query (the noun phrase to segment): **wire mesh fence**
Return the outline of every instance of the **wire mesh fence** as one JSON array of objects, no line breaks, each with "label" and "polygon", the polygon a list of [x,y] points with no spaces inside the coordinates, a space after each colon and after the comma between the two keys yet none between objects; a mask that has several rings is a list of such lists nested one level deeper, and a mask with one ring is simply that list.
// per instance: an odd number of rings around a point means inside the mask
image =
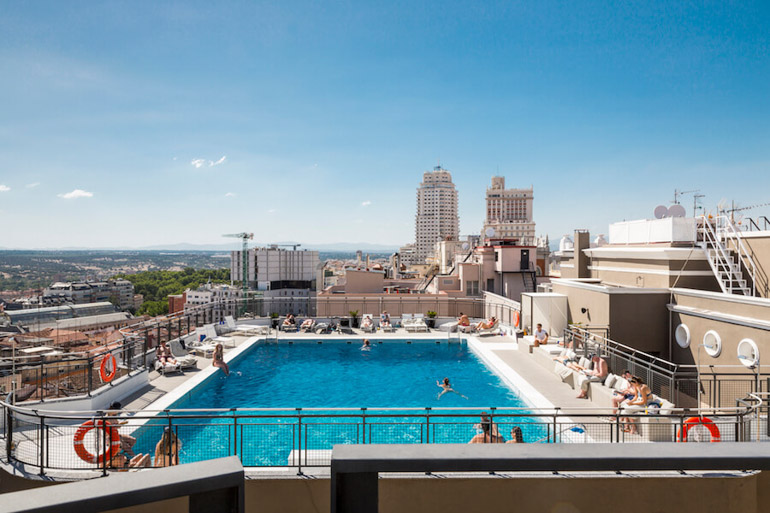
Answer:
[{"label": "wire mesh fence", "polygon": [[611,443],[736,442],[767,440],[767,419],[750,405],[727,413],[683,411],[665,415],[646,412],[597,414],[592,412],[554,410],[529,412],[514,409],[470,410],[427,410],[370,412],[366,410],[293,412],[248,410],[206,412],[188,411],[162,412],[149,416],[146,411],[131,415],[45,415],[21,408],[4,407],[4,434],[8,459],[39,470],[41,474],[53,469],[98,471],[105,473],[139,467],[159,467],[236,455],[246,467],[322,467],[330,465],[332,448],[339,444],[450,444],[483,443]]}]

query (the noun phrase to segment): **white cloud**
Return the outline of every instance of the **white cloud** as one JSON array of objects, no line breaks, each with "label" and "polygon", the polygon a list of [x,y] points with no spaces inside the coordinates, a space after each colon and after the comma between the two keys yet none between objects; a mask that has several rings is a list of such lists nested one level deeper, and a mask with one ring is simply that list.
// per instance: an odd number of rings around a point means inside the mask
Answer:
[{"label": "white cloud", "polygon": [[276,209],[269,209],[267,212],[267,213],[272,214],[276,212]]},{"label": "white cloud", "polygon": [[40,185],[40,182],[35,182],[33,183],[28,184],[24,187],[29,188],[34,188]]},{"label": "white cloud", "polygon": [[65,199],[74,199],[88,197],[88,198],[93,197],[93,193],[79,189],[76,189],[72,191],[67,193],[58,194],[58,197]]},{"label": "white cloud", "polygon": [[236,195],[236,193],[228,192],[225,195],[225,197],[235,197]]},{"label": "white cloud", "polygon": [[213,161],[201,158],[197,158],[192,160],[190,164],[197,169],[204,166],[213,167],[222,164],[226,161],[227,156],[223,156],[216,161]]},{"label": "white cloud", "polygon": [[11,190],[11,188],[5,185],[0,184],[0,192],[6,192]]},{"label": "white cloud", "polygon": [[365,207],[371,205],[371,201],[368,200],[363,202],[362,201],[361,206]]}]

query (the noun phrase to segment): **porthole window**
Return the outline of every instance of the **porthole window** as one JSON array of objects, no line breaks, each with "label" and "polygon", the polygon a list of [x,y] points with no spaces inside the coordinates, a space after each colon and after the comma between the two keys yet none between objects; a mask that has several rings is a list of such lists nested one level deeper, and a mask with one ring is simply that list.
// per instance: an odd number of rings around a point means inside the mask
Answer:
[{"label": "porthole window", "polygon": [[691,340],[690,330],[687,325],[682,323],[678,325],[675,331],[675,338],[677,343],[681,348],[685,348],[689,347]]},{"label": "porthole window", "polygon": [[703,338],[703,343],[706,353],[713,357],[717,358],[721,353],[722,348],[720,335],[714,330],[710,330],[706,332]]},{"label": "porthole window", "polygon": [[737,349],[737,355],[740,362],[745,366],[749,368],[754,368],[759,364],[760,354],[757,344],[751,339],[745,338],[739,342]]}]

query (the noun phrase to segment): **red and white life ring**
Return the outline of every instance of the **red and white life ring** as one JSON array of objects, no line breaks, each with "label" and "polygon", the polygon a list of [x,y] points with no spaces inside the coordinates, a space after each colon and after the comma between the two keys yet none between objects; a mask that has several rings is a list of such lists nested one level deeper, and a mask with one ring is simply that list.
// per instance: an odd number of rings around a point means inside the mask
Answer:
[{"label": "red and white life ring", "polygon": [[513,318],[513,323],[514,327],[519,327],[520,319],[520,315],[519,311],[514,311]]},{"label": "red and white life ring", "polygon": [[[120,451],[121,443],[118,428],[110,424],[103,420],[98,420],[94,421],[90,420],[83,423],[75,433],[73,442],[74,448],[77,454],[82,460],[92,464],[105,462],[105,458],[109,461]],[[108,441],[107,443],[109,448],[102,454],[95,455],[89,452],[84,446],[83,441],[86,433],[95,428],[106,431]]]},{"label": "red and white life ring", "polygon": [[687,441],[687,433],[694,425],[702,425],[707,428],[711,436],[711,442],[721,442],[721,434],[716,424],[710,419],[706,417],[691,417],[684,421],[682,428],[678,429],[677,434],[677,441],[682,442]]},{"label": "red and white life ring", "polygon": [[[103,382],[108,383],[112,381],[115,377],[117,373],[117,363],[115,358],[112,354],[108,354],[103,357],[101,362],[99,372],[100,372],[100,376]],[[108,374],[107,369],[108,362],[112,363],[111,364],[111,370]]]}]

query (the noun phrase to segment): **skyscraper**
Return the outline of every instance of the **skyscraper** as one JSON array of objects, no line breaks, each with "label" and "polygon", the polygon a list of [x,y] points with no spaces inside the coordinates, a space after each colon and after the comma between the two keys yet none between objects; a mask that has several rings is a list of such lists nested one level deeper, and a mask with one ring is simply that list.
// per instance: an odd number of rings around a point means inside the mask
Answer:
[{"label": "skyscraper", "polygon": [[436,242],[449,238],[455,240],[459,237],[458,196],[450,173],[439,165],[432,170],[424,173],[422,182],[417,190],[416,238],[415,251],[416,263],[425,263],[425,259],[433,254]]},{"label": "skyscraper", "polygon": [[505,189],[505,178],[500,176],[493,176],[491,185],[486,191],[486,218],[482,236],[485,240],[489,238],[486,234],[489,227],[494,230],[493,238],[517,238],[521,245],[535,245],[535,224],[533,220],[533,189]]}]

